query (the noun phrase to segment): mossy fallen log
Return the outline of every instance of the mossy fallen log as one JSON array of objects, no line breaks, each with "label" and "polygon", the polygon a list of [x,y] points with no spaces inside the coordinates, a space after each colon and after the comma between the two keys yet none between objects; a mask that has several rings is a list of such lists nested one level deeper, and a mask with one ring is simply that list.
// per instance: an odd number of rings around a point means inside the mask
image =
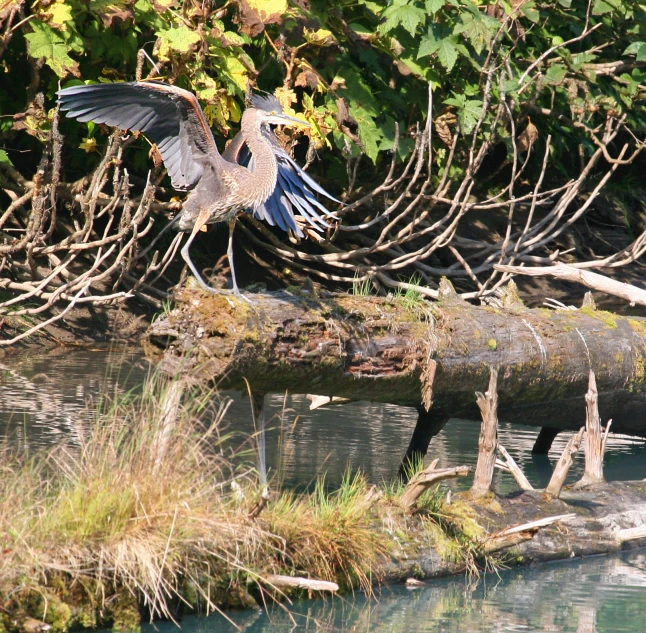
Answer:
[{"label": "mossy fallen log", "polygon": [[585,418],[585,395],[590,367],[597,375],[601,420],[613,419],[613,431],[646,436],[646,319],[623,317],[587,306],[579,310],[528,309],[510,292],[501,302],[501,307],[474,306],[462,301],[446,287],[437,303],[410,300],[405,297],[385,298],[299,291],[250,295],[251,301],[189,289],[180,292],[175,308],[152,325],[147,336],[148,348],[167,372],[216,383],[223,389],[246,390],[246,379],[254,390],[320,394],[414,406],[422,412],[432,404],[431,415],[437,420],[460,416],[479,419],[474,391],[486,391],[491,366],[499,368],[499,420],[562,429],[578,429]]}]

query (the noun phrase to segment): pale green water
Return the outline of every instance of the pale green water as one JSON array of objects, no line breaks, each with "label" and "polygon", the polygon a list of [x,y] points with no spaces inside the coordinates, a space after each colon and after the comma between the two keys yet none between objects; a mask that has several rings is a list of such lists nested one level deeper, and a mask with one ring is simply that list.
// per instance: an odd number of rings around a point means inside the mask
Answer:
[{"label": "pale green water", "polygon": [[[276,606],[269,613],[245,612],[229,614],[238,627],[251,633],[331,632],[382,633],[574,632],[579,633],[646,633],[646,552],[632,552],[627,554],[504,572],[498,577],[488,576],[473,587],[463,578],[434,581],[422,589],[410,591],[402,587],[384,589],[377,599],[368,600],[362,595],[291,604],[288,613]],[[393,478],[416,421],[414,409],[366,403],[355,403],[309,412],[309,401],[302,396],[285,399],[283,395],[269,396],[268,466],[275,479],[292,488],[308,485],[317,475],[325,473],[331,486],[337,486],[346,468],[362,469],[374,483]],[[60,349],[56,354],[38,357],[16,357],[0,360],[0,435],[29,449],[45,446],[66,438],[74,442],[83,432],[84,424],[92,415],[92,406],[106,388],[111,393],[138,388],[149,368],[139,352],[130,351],[110,353]],[[502,425],[498,437],[537,487],[544,485],[569,434],[558,437],[549,457],[533,458],[530,453],[538,428]],[[430,455],[440,458],[440,466],[473,465],[476,459],[479,423],[453,419],[433,442]],[[610,435],[605,462],[605,476],[611,480],[646,478],[646,446],[642,440]],[[209,618],[185,618],[181,629],[190,633],[233,633],[237,629],[217,614]],[[248,401],[233,393],[234,401],[226,420],[230,430],[243,435],[253,430]],[[500,493],[517,488],[509,475],[497,472],[495,486]],[[177,631],[173,624],[159,624],[145,633]],[[570,478],[581,476],[582,460],[577,461]],[[459,485],[469,486],[469,479]]]},{"label": "pale green water", "polygon": [[[646,629],[646,554],[640,551],[619,556],[594,558],[521,570],[511,570],[482,579],[476,586],[469,586],[464,578],[438,580],[421,589],[411,591],[401,587],[383,589],[377,598],[369,600],[362,595],[296,603],[289,606],[290,614],[276,606],[268,612],[246,612],[227,614],[244,633],[495,633],[644,633]],[[237,629],[216,614],[207,618],[186,617],[181,624],[183,633],[234,633]],[[172,633],[174,626],[168,623],[144,628],[144,633]]]}]

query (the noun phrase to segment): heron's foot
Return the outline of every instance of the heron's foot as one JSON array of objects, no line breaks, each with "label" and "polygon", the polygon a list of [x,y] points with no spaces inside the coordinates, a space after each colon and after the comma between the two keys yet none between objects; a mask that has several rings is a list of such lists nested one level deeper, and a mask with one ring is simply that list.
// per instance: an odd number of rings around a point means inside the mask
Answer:
[{"label": "heron's foot", "polygon": [[201,289],[211,294],[215,294],[224,296],[232,307],[235,307],[235,303],[231,301],[229,297],[233,296],[246,302],[251,305],[254,303],[251,298],[241,293],[237,286],[232,289],[228,289],[216,288],[207,284],[201,277],[193,277]]}]

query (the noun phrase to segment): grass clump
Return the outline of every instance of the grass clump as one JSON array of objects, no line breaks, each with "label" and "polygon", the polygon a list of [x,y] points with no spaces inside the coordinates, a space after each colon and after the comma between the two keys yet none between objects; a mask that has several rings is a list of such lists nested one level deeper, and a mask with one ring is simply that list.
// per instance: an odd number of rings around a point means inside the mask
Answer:
[{"label": "grass clump", "polygon": [[186,393],[179,383],[150,379],[140,395],[119,399],[104,408],[78,445],[64,444],[33,456],[2,449],[0,465],[0,629],[15,631],[26,618],[38,618],[51,624],[56,632],[80,626],[105,626],[133,630],[143,614],[155,618],[174,618],[184,607],[206,612],[229,606],[249,606],[251,595],[269,591],[262,579],[265,574],[303,575],[337,582],[345,587],[371,587],[371,566],[386,549],[386,537],[377,533],[361,499],[368,487],[363,477],[348,479],[338,491],[327,494],[323,480],[312,494],[299,496],[289,493],[278,495],[255,521],[249,515],[257,496],[258,482],[250,468],[234,467],[226,452],[222,430],[227,404],[209,392]]}]

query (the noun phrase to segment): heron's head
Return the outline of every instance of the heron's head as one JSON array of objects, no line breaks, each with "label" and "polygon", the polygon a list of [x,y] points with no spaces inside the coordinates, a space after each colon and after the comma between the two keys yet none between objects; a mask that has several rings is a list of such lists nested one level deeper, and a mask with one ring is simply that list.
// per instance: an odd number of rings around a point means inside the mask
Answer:
[{"label": "heron's head", "polygon": [[269,94],[267,95],[252,95],[250,99],[251,107],[257,110],[256,118],[257,122],[262,125],[299,125],[310,128],[310,124],[300,119],[284,114],[280,103],[275,96]]}]

